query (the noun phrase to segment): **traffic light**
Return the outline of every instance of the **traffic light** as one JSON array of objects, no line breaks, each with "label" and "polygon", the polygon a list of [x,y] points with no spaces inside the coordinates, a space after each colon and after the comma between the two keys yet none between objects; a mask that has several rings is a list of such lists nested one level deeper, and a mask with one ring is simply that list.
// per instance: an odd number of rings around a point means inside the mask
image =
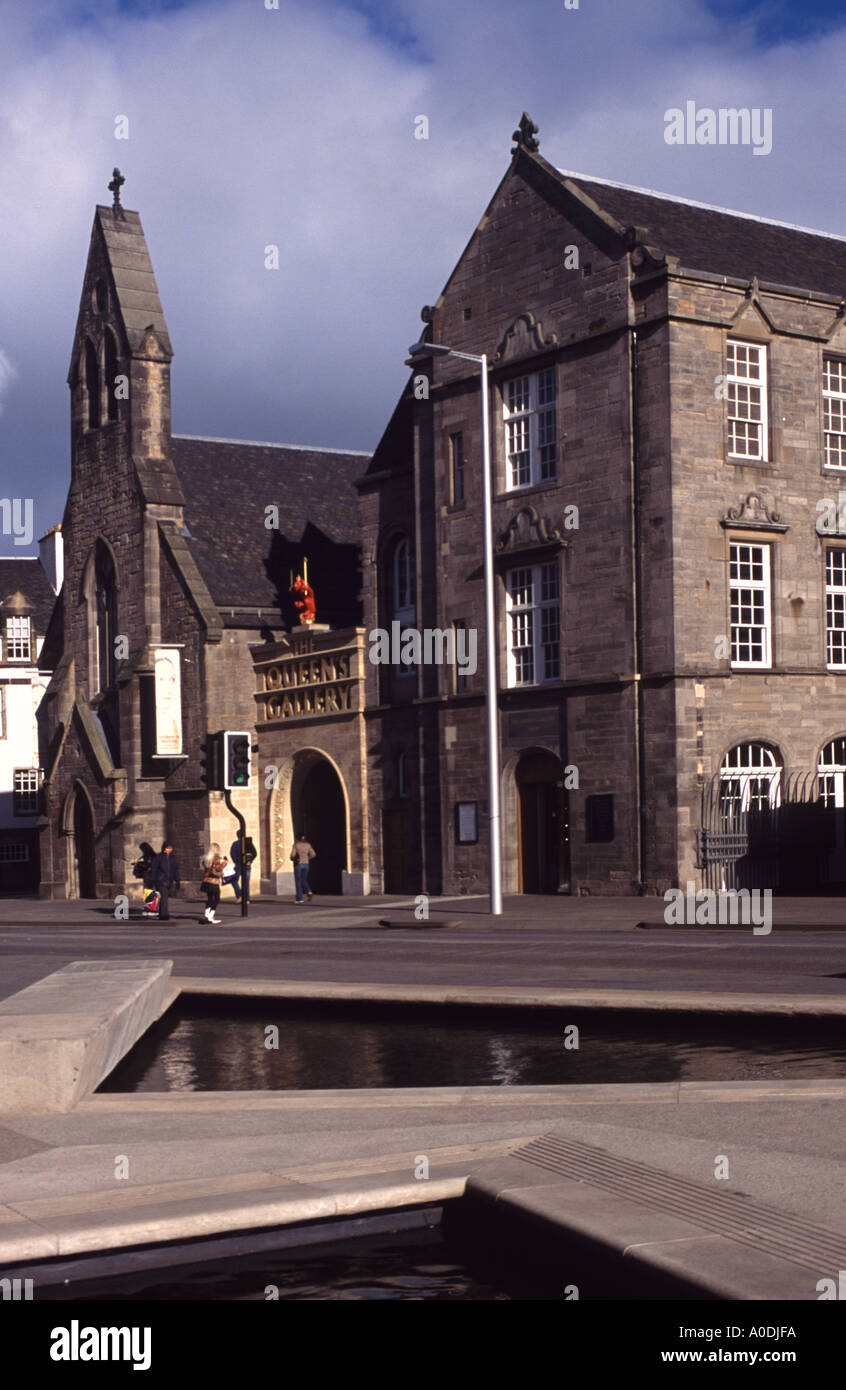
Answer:
[{"label": "traffic light", "polygon": [[223,776],[222,738],[220,733],[208,734],[202,751],[201,762],[203,783],[208,790],[220,791],[224,789]]},{"label": "traffic light", "polygon": [[227,790],[249,788],[251,784],[251,736],[245,732],[226,731],[223,736],[224,750],[224,768],[223,787]]}]

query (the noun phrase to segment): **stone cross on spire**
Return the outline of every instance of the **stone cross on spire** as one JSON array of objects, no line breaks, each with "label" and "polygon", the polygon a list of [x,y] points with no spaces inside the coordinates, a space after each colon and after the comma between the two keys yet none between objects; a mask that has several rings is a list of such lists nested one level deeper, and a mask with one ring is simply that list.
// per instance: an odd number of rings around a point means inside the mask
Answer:
[{"label": "stone cross on spire", "polygon": [[116,218],[124,219],[124,213],[120,201],[120,188],[125,182],[125,178],[121,174],[119,169],[116,166],[113,170],[113,176],[112,181],[108,184],[109,191],[113,193],[113,216]]},{"label": "stone cross on spire", "polygon": [[513,132],[512,139],[516,141],[517,145],[512,154],[516,153],[521,146],[531,152],[537,152],[539,148],[539,142],[535,137],[538,133],[539,127],[535,124],[527,113],[523,112],[518,129]]}]

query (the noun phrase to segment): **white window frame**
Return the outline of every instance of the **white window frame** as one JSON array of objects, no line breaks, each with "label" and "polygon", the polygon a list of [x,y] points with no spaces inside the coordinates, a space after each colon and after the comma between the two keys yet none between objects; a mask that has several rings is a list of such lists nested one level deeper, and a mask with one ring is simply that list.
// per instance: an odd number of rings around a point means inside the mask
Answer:
[{"label": "white window frame", "polygon": [[6,729],[6,708],[5,687],[0,684],[0,740],[4,740],[7,736]]},{"label": "white window frame", "polygon": [[819,791],[819,796],[825,807],[832,806],[837,809],[843,809],[846,804],[844,796],[844,782],[846,778],[846,740],[842,738],[830,741],[821,751],[817,770]]},{"label": "white window frame", "polygon": [[[825,603],[826,625],[826,662],[828,670],[839,671],[846,670],[846,548],[833,546],[825,548]],[[831,562],[836,556],[840,562],[836,566]]]},{"label": "white window frame", "polygon": [[[557,560],[541,564],[517,567],[506,574],[506,609],[508,622],[507,679],[509,689],[559,682],[561,678],[560,643],[561,639],[560,580]],[[529,601],[519,596],[529,590]],[[548,634],[551,627],[555,633],[554,641]],[[526,639],[517,644],[517,637]],[[537,672],[543,672],[539,680]]]},{"label": "white window frame", "polygon": [[[827,355],[823,359],[823,418],[824,468],[840,472],[846,471],[846,359]],[[841,424],[841,430],[831,429],[832,422]],[[837,461],[831,461],[836,453]]]},{"label": "white window frame", "polygon": [[[538,372],[511,379],[503,383],[502,393],[505,451],[505,491],[512,492],[556,480],[558,475],[557,410],[557,388],[555,367],[551,367]],[[543,457],[543,450],[551,450],[551,456]]]},{"label": "white window frame", "polygon": [[29,816],[38,814],[38,794],[40,786],[40,768],[15,768],[13,775],[13,815],[18,816]]},{"label": "white window frame", "polygon": [[[734,540],[729,542],[729,608],[731,648],[731,668],[741,670],[772,669],[772,616],[771,583],[772,549],[771,545],[742,540]],[[735,594],[742,596],[737,603],[748,607],[750,603],[758,607],[756,596],[763,595],[763,623],[734,621]],[[746,659],[738,655],[741,645],[740,633],[760,633],[762,637],[762,655],[760,659]],[[747,560],[741,552],[760,552],[761,560],[762,578],[733,577],[732,571],[736,565],[757,563],[751,556]],[[740,616],[744,616],[741,607]]]},{"label": "white window frame", "polygon": [[738,814],[763,809],[764,799],[769,809],[776,809],[781,803],[781,779],[782,767],[772,749],[765,744],[751,741],[736,745],[725,754],[720,770],[720,805],[723,824],[728,825],[736,822]]},{"label": "white window frame", "polygon": [[[8,616],[5,622],[5,635],[6,661],[32,662],[32,640],[31,621],[29,617]],[[17,647],[25,647],[24,654],[15,651]]]},{"label": "white window frame", "polygon": [[[768,461],[767,346],[729,338],[726,345],[727,425],[728,457],[751,461]],[[754,450],[733,448],[732,431],[733,422],[743,427],[754,426],[758,429],[757,446]],[[760,414],[757,421],[754,417],[756,411]],[[749,355],[743,362],[744,353]]]}]

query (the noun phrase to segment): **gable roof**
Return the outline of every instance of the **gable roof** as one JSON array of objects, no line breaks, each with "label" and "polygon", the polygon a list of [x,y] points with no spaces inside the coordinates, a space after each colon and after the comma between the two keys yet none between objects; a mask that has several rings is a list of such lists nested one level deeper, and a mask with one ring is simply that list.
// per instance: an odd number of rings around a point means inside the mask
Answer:
[{"label": "gable roof", "polygon": [[633,226],[645,230],[648,243],[677,258],[680,266],[749,281],[756,276],[761,281],[844,297],[846,293],[846,238],[648,190],[560,170],[533,156],[520,152],[546,166],[567,188],[570,184],[594,201],[600,209],[626,228]]},{"label": "gable roof", "polygon": [[95,213],[95,225],[99,230],[104,242],[120,310],[131,349],[136,351],[143,345],[146,328],[152,327],[166,352],[172,356],[172,349],[154,273],[139,215],[136,211],[123,210],[123,218],[116,218],[111,208],[98,204]]},{"label": "gable roof", "polygon": [[[358,610],[358,497],[352,481],[361,475],[370,456],[366,453],[264,443],[175,435],[172,439],[172,458],[185,495],[186,543],[225,621],[237,609],[262,609],[267,624],[279,621],[279,613],[289,608],[287,596],[290,570],[306,555],[317,595],[317,620],[343,626],[355,621]],[[278,529],[265,526],[267,507],[278,507]]]},{"label": "gable roof", "polygon": [[[39,635],[45,635],[56,599],[52,586],[40,562],[37,557],[0,557],[0,609],[5,604],[11,604],[17,594],[22,595],[32,618],[34,632]],[[19,604],[15,604],[15,612],[19,611]]]}]

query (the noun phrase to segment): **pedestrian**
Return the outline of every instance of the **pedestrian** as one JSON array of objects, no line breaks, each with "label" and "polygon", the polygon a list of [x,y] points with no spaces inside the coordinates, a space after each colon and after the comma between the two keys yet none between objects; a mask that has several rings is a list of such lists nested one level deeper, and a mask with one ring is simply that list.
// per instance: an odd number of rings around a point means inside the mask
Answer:
[{"label": "pedestrian", "polygon": [[133,863],[133,876],[139,879],[146,880],[155,856],[155,852],[152,846],[147,842],[140,842],[141,856]]},{"label": "pedestrian", "polygon": [[164,921],[169,920],[169,894],[172,889],[179,887],[179,868],[172,841],[164,840],[160,853],[154,858],[150,872],[150,886],[159,892],[159,920]]},{"label": "pedestrian", "polygon": [[301,831],[297,833],[290,857],[294,864],[296,899],[297,905],[302,905],[304,892],[309,903],[313,897],[309,887],[309,869],[310,861],[316,857],[313,847],[305,838],[304,833]]},{"label": "pedestrian", "polygon": [[141,855],[133,864],[132,869],[134,878],[142,880],[143,894],[143,912],[148,916],[153,915],[158,907],[158,896],[151,880],[150,875],[153,862],[156,856],[153,847],[147,842],[140,842]]},{"label": "pedestrian", "polygon": [[241,849],[240,836],[233,841],[230,852],[234,875],[231,879],[236,902],[240,902],[242,891],[248,904],[251,900],[250,895],[250,883],[251,865],[257,855],[254,844],[250,837],[246,837],[245,846],[244,865],[241,864]]},{"label": "pedestrian", "polygon": [[205,919],[213,924],[219,924],[221,919],[215,916],[215,911],[220,902],[221,882],[224,871],[229,861],[227,857],[221,855],[220,846],[216,843],[211,845],[202,862],[205,872],[202,882],[202,886],[207,896],[207,906],[204,912]]}]

